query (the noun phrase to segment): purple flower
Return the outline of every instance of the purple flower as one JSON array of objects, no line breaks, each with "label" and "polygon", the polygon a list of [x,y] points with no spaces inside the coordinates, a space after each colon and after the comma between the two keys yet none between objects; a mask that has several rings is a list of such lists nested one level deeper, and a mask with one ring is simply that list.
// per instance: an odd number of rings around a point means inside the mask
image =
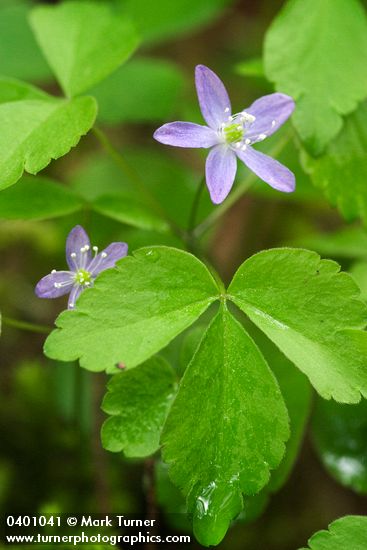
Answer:
[{"label": "purple flower", "polygon": [[180,147],[211,148],[206,163],[206,180],[212,202],[219,205],[226,198],[233,184],[237,167],[237,157],[261,179],[277,190],[291,193],[295,188],[295,178],[293,173],[279,162],[253,148],[252,145],[263,140],[274,133],[291,115],[295,105],[292,97],[279,93],[274,93],[258,99],[247,109],[232,116],[231,104],[226,90],[222,82],[214,72],[202,65],[197,65],[195,75],[196,87],[202,115],[208,126],[187,122],[175,122],[162,125],[154,134],[154,138],[161,143]]},{"label": "purple flower", "polygon": [[93,246],[94,256],[92,256],[90,241],[88,236],[84,229],[78,225],[71,230],[66,241],[66,259],[70,270],[60,271],[53,270],[49,275],[42,278],[38,283],[35,289],[36,295],[41,298],[56,298],[69,293],[68,309],[74,309],[77,298],[85,288],[92,286],[94,280],[100,272],[115,266],[115,262],[127,255],[128,247],[126,243],[120,242],[112,243],[99,254],[97,246]]}]

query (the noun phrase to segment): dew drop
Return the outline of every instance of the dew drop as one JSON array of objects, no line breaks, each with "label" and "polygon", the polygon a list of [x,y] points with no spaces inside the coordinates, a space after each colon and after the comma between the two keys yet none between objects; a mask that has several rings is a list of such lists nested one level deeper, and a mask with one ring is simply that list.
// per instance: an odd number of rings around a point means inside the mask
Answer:
[{"label": "dew drop", "polygon": [[157,262],[160,257],[160,256],[159,252],[153,249],[151,249],[146,252],[146,257],[150,260],[148,261]]}]

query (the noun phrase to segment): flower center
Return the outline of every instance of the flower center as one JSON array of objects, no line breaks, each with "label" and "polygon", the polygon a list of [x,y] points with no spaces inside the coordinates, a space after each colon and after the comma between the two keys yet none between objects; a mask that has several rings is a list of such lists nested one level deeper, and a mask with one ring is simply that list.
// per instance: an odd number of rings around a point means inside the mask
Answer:
[{"label": "flower center", "polygon": [[244,111],[242,112],[228,117],[228,122],[222,124],[219,130],[226,143],[233,144],[242,142],[247,131],[254,122],[256,118],[252,115]]},{"label": "flower center", "polygon": [[242,140],[244,135],[244,130],[243,126],[239,124],[234,123],[232,124],[228,124],[223,128],[223,132],[225,139],[227,143],[234,143]]},{"label": "flower center", "polygon": [[82,286],[83,285],[89,286],[92,281],[92,277],[91,273],[82,268],[77,270],[74,276],[74,278],[75,282]]}]

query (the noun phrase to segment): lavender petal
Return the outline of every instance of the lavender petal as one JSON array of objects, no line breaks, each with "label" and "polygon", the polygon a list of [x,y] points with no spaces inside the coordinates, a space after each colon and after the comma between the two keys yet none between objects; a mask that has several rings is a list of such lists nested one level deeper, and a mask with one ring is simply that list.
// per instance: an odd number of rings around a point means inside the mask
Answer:
[{"label": "lavender petal", "polygon": [[295,107],[295,102],[290,96],[280,93],[274,93],[262,97],[255,101],[245,112],[251,114],[257,118],[246,133],[246,138],[251,139],[252,142],[259,141],[273,134],[287,120],[292,113]]},{"label": "lavender petal", "polygon": [[217,134],[211,128],[193,123],[187,122],[175,122],[165,124],[156,130],[154,134],[154,138],[161,143],[178,147],[197,148],[208,148],[218,143],[219,139]]},{"label": "lavender petal", "polygon": [[107,269],[114,267],[117,261],[126,256],[128,251],[128,245],[123,242],[116,242],[111,244],[100,253],[96,255],[91,262],[87,267],[87,269],[91,275],[96,276],[101,272]]},{"label": "lavender petal", "polygon": [[216,74],[207,67],[203,65],[197,65],[195,72],[195,78],[197,93],[202,114],[208,125],[215,130],[218,130],[223,122],[228,121],[228,118],[231,114],[231,104],[225,86]]},{"label": "lavender petal", "polygon": [[76,271],[81,268],[85,269],[86,265],[91,261],[90,241],[88,236],[84,229],[80,225],[76,225],[70,232],[67,238],[66,245],[66,257],[69,268],[73,271]]},{"label": "lavender petal", "polygon": [[[38,283],[35,288],[35,292],[38,297],[43,298],[56,298],[69,293],[72,286],[74,282],[74,277],[72,272],[68,271],[56,271],[42,278]],[[56,283],[57,287],[54,287]]]},{"label": "lavender petal", "polygon": [[290,170],[276,160],[248,146],[245,151],[240,150],[236,151],[237,156],[246,164],[248,168],[254,172],[258,177],[267,183],[272,187],[280,191],[289,193],[295,191],[295,176]]},{"label": "lavender petal", "polygon": [[75,307],[76,302],[79,296],[82,292],[84,290],[82,286],[78,285],[74,285],[72,289],[68,300],[68,309],[74,309]]},{"label": "lavender petal", "polygon": [[218,204],[224,201],[230,191],[234,181],[237,167],[237,161],[234,153],[227,145],[218,145],[211,150],[207,158],[206,165],[206,181],[210,194],[211,199],[214,204]]}]

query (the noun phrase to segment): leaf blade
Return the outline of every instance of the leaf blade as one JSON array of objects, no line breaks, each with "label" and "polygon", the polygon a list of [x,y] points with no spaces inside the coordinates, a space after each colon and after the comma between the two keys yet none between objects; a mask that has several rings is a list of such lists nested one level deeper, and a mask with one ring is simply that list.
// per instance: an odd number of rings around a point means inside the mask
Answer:
[{"label": "leaf blade", "polygon": [[37,40],[46,58],[66,95],[73,97],[86,91],[110,74],[132,54],[138,44],[138,39],[133,25],[123,12],[119,4],[109,0],[102,2],[93,0],[65,2],[55,6],[36,6],[31,13],[30,21]]},{"label": "leaf blade", "polygon": [[289,94],[296,100],[297,106],[292,120],[308,150],[314,154],[320,154],[341,129],[343,123],[342,116],[352,112],[366,96],[367,76],[364,69],[367,56],[367,16],[359,0],[324,0],[321,4],[316,0],[310,0],[307,4],[300,0],[288,0],[272,24],[266,35],[264,50],[265,71],[268,78],[276,84],[277,90]]},{"label": "leaf blade", "polygon": [[307,375],[311,383],[322,397],[348,403],[354,403],[360,401],[360,394],[367,395],[367,365],[365,360],[367,349],[367,333],[362,331],[366,323],[366,306],[359,299],[359,289],[350,276],[345,273],[339,273],[339,265],[329,260],[321,260],[316,253],[300,249],[290,249],[284,248],[260,252],[244,262],[235,275],[228,290],[231,298],[249,317],[281,350],[294,364]]},{"label": "leaf blade", "polygon": [[108,392],[103,399],[102,410],[111,416],[103,423],[101,434],[103,448],[112,452],[123,452],[126,457],[147,457],[158,450],[161,431],[175,392],[175,373],[166,361],[159,357],[154,357],[137,368],[114,375],[108,384]]},{"label": "leaf blade", "polygon": [[192,255],[177,249],[161,246],[142,248],[118,262],[117,268],[106,271],[99,276],[94,287],[85,291],[78,301],[76,311],[64,311],[55,322],[58,327],[47,339],[45,345],[45,353],[50,357],[66,361],[80,359],[81,366],[93,371],[111,370],[116,363],[123,362],[129,368],[143,362],[166,345],[178,334],[190,325],[217,299],[219,291],[212,276],[205,266]]},{"label": "leaf blade", "polygon": [[221,309],[210,325],[182,379],[178,393],[169,413],[162,435],[163,459],[170,464],[170,476],[187,496],[189,509],[194,514],[194,532],[203,545],[218,544],[225,534],[230,522],[242,509],[242,492],[249,494],[257,493],[268,481],[270,468],[276,468],[284,454],[284,442],[288,437],[288,415],[277,383],[260,352],[243,328],[226,309]]}]

